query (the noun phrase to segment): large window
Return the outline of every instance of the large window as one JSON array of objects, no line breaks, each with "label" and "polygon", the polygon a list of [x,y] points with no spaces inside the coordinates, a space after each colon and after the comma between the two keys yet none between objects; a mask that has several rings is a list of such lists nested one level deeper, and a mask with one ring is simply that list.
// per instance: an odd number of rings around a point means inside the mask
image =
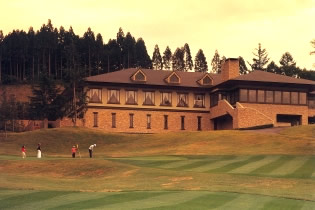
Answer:
[{"label": "large window", "polygon": [[305,105],[307,101],[306,98],[306,93],[302,92],[300,92],[299,95],[299,104]]},{"label": "large window", "polygon": [[266,91],[266,103],[274,103],[274,92],[272,91]]},{"label": "large window", "polygon": [[246,89],[240,89],[240,101],[243,102],[247,102],[248,100],[248,90]]},{"label": "large window", "polygon": [[171,106],[172,104],[171,97],[172,99],[171,94],[171,92],[161,92],[161,105],[164,106]]},{"label": "large window", "polygon": [[205,95],[203,94],[195,94],[194,97],[194,107],[199,108],[204,108],[205,106]]},{"label": "large window", "polygon": [[188,107],[188,94],[186,93],[178,93],[177,96],[178,94],[177,101],[177,106],[180,107]]},{"label": "large window", "polygon": [[109,89],[108,92],[108,103],[111,104],[119,104],[120,102],[120,94],[119,90],[113,89]]},{"label": "large window", "polygon": [[148,91],[144,92],[144,100],[143,105],[155,105],[155,99],[154,101],[155,97],[155,93],[152,91]]},{"label": "large window", "polygon": [[266,102],[265,101],[265,91],[263,90],[258,90],[257,93],[257,102],[262,103]]},{"label": "large window", "polygon": [[90,89],[90,94],[89,96],[90,98],[89,102],[94,103],[101,103],[102,101],[102,90],[100,89]]},{"label": "large window", "polygon": [[285,104],[290,104],[290,92],[284,91],[282,93],[282,103]]},{"label": "large window", "polygon": [[291,104],[298,104],[299,102],[299,93],[297,92],[291,92]]},{"label": "large window", "polygon": [[282,102],[282,92],[280,91],[274,91],[274,103],[279,104],[283,103]]},{"label": "large window", "polygon": [[218,93],[213,93],[215,94],[211,94],[210,97],[210,107],[214,107],[214,106],[218,105],[219,96]]},{"label": "large window", "polygon": [[137,91],[133,90],[126,90],[126,104],[136,105],[137,103]]},{"label": "large window", "polygon": [[256,97],[256,95],[257,91],[255,90],[249,90],[249,100],[247,101],[252,102],[256,102],[257,95]]}]

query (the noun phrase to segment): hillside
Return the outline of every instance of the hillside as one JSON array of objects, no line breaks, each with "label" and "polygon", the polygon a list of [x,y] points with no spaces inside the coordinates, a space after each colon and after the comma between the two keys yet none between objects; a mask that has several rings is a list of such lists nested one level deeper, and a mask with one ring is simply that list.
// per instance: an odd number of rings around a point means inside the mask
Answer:
[{"label": "hillside", "polygon": [[78,128],[64,128],[40,130],[22,133],[12,133],[5,139],[3,135],[0,138],[0,155],[20,155],[20,148],[23,144],[26,145],[28,156],[35,156],[37,143],[41,143],[44,156],[61,157],[70,157],[71,149],[72,145],[78,145],[82,157],[88,157],[88,148],[90,144],[97,144],[95,151],[96,157],[117,157],[140,156],[165,155],[244,155],[275,154],[298,155],[315,155],[315,126],[299,126],[285,129],[278,133],[266,133],[247,131],[221,131],[199,132],[183,132],[163,134],[127,134],[105,133],[97,130]]}]

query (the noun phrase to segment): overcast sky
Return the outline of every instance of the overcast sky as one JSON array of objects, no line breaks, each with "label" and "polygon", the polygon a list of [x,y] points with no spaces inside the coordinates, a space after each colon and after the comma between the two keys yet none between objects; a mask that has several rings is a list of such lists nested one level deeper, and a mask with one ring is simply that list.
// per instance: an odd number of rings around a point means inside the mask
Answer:
[{"label": "overcast sky", "polygon": [[151,58],[155,44],[159,45],[161,55],[168,44],[173,53],[177,47],[182,47],[185,43],[189,43],[193,59],[200,48],[204,51],[210,69],[213,56],[216,48],[221,56],[232,57],[242,56],[247,61],[252,61],[254,49],[261,43],[263,48],[266,48],[270,58],[278,64],[281,57],[285,52],[290,52],[300,68],[314,69],[315,55],[311,56],[309,51],[313,50],[310,41],[315,38],[315,0],[195,0],[191,1],[183,0],[69,0],[0,0],[0,29],[6,34],[15,29],[22,29],[26,31],[32,25],[36,31],[50,18],[54,27],[64,26],[68,30],[71,24],[75,33],[82,36],[89,26],[96,34],[101,32],[105,44],[111,38],[115,38],[119,28],[122,27],[125,34],[129,31],[136,39],[142,37],[145,41],[148,52]]}]

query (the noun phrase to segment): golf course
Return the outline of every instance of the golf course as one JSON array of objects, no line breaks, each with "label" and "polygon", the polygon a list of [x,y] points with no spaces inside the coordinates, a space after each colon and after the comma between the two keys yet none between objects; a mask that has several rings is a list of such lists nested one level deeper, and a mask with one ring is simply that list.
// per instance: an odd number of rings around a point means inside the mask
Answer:
[{"label": "golf course", "polygon": [[[315,125],[299,126],[280,129],[275,132],[231,130],[227,131],[175,132],[160,134],[143,134],[105,133],[99,130],[80,128],[45,129],[21,133],[8,133],[7,137],[0,132],[0,209],[155,209],[197,209],[231,209],[235,210],[254,209],[267,209],[300,210],[315,209]],[[42,159],[36,158],[37,143],[41,143]],[[89,158],[88,148],[92,144],[96,144],[93,153],[93,158]],[[76,158],[71,158],[71,149],[74,145],[78,147]],[[22,144],[26,147],[26,158],[22,160],[21,151]]]}]

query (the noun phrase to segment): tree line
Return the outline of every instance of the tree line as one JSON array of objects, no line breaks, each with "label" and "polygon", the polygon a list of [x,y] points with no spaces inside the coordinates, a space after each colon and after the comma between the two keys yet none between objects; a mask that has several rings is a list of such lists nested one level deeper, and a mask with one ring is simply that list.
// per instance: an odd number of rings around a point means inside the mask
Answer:
[{"label": "tree line", "polygon": [[[96,34],[89,27],[82,37],[75,34],[72,26],[67,30],[62,26],[58,29],[53,26],[51,20],[48,20],[47,24],[43,24],[39,30],[35,32],[32,26],[27,32],[20,30],[14,30],[6,35],[5,37],[0,29],[0,82],[6,84],[18,81],[35,81],[39,80],[41,74],[46,74],[51,78],[64,81],[68,71],[74,71],[80,68],[83,72],[83,77],[116,71],[121,69],[132,68],[144,68],[157,70],[190,71],[220,73],[222,63],[226,59],[225,56],[220,56],[218,50],[215,50],[214,56],[211,60],[211,69],[209,69],[207,61],[202,49],[199,49],[194,59],[191,54],[189,45],[186,42],[183,47],[177,47],[173,54],[168,45],[161,55],[158,45],[155,45],[152,58],[148,54],[144,40],[141,38],[135,39],[129,31],[126,35],[120,27],[115,39],[111,39],[105,44],[100,33]],[[272,60],[269,64],[270,59],[266,50],[262,48],[260,43],[253,53],[254,57],[251,62],[245,61],[242,56],[239,57],[240,65],[240,74],[244,74],[248,73],[252,70],[262,70],[279,74],[310,79],[314,79],[314,72],[300,69],[289,52],[285,52],[279,62],[279,66]],[[310,42],[315,47],[314,40]],[[247,68],[246,62],[251,68]]]}]

